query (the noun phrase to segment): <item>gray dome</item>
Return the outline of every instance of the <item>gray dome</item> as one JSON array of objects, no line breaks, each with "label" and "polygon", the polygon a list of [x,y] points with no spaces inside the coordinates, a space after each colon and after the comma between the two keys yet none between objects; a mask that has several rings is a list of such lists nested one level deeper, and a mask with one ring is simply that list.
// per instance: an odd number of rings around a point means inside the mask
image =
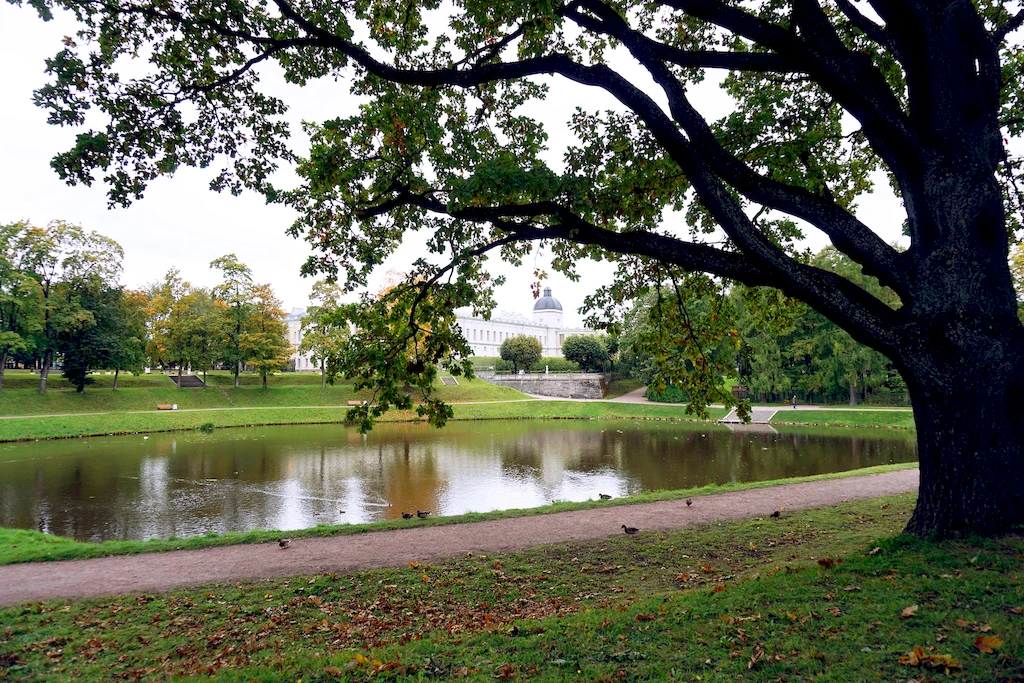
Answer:
[{"label": "gray dome", "polygon": [[534,311],[553,310],[561,311],[562,307],[559,301],[551,296],[552,288],[544,288],[544,296],[537,300],[534,306]]}]

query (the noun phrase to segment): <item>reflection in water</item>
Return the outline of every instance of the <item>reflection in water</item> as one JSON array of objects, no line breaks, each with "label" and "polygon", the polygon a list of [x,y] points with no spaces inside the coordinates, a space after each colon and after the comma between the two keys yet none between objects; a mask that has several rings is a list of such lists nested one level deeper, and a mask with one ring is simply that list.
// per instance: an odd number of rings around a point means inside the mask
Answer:
[{"label": "reflection in water", "polygon": [[84,540],[168,538],[257,529],[295,529],[317,525],[399,518],[401,511],[428,510],[441,514],[537,506],[556,500],[587,500],[603,492],[617,497],[652,490],[808,475],[917,459],[911,434],[874,432],[864,439],[856,431],[820,433],[793,429],[732,432],[718,425],[659,422],[498,421],[453,423],[442,431],[415,424],[381,425],[367,437],[337,425],[218,430],[212,434],[184,433],[0,445],[0,526],[34,529]]}]

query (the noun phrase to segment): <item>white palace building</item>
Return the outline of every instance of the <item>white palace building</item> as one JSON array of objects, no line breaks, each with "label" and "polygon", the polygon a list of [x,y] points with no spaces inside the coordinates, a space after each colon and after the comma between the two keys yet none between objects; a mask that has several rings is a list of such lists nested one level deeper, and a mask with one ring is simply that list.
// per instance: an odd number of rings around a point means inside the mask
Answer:
[{"label": "white palace building", "polygon": [[[551,294],[551,288],[544,288],[544,296],[535,302],[531,319],[521,314],[503,311],[492,316],[490,320],[470,315],[468,308],[457,313],[457,323],[476,356],[500,356],[500,345],[507,338],[523,335],[535,337],[541,342],[543,356],[562,356],[562,345],[566,337],[573,335],[598,335],[597,331],[586,328],[564,328],[562,306]],[[303,308],[293,308],[285,318],[288,329],[287,336],[292,348],[290,359],[294,371],[319,371],[306,354],[299,354],[298,348],[302,340],[302,318],[307,311]]]},{"label": "white palace building", "polygon": [[500,344],[506,339],[520,335],[533,336],[541,342],[543,356],[562,356],[562,345],[566,337],[573,335],[598,335],[597,331],[586,328],[563,328],[563,312],[561,303],[552,296],[552,288],[544,288],[544,295],[534,303],[532,319],[520,314],[503,311],[492,316],[490,320],[470,315],[467,310],[457,313],[457,321],[467,342],[477,356],[500,356]]}]

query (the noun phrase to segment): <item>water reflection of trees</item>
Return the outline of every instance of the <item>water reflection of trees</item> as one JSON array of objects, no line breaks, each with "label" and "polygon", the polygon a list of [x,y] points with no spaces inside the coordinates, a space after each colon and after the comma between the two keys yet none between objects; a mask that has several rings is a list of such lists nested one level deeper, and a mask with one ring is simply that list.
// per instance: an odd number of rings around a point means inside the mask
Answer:
[{"label": "water reflection of trees", "polygon": [[418,425],[386,425],[365,437],[340,427],[227,430],[209,435],[177,434],[67,442],[23,449],[24,456],[0,463],[0,525],[36,529],[82,539],[167,537],[256,528],[286,528],[397,517],[404,510],[429,509],[437,513],[543,504],[554,498],[589,498],[600,492],[621,493],[739,481],[771,479],[849,469],[915,459],[913,440],[789,432],[777,434],[731,433],[717,426],[662,423],[516,422],[455,423],[441,432]]}]

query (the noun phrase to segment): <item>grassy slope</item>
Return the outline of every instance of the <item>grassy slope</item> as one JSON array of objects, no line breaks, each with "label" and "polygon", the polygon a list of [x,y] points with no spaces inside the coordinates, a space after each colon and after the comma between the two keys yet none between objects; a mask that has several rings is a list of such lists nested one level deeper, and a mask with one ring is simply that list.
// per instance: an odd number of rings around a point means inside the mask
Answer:
[{"label": "grassy slope", "polygon": [[[34,382],[30,385],[22,381],[34,377],[25,374],[6,377],[4,391],[0,393],[0,416],[137,411],[155,411],[156,404],[165,403],[177,404],[180,409],[345,405],[348,400],[368,400],[371,394],[354,392],[351,384],[338,384],[321,388],[319,376],[296,373],[284,374],[270,378],[269,386],[263,390],[258,376],[242,376],[240,388],[233,388],[231,377],[225,373],[210,374],[208,389],[178,389],[169,377],[157,374],[121,378],[118,391],[112,391],[112,376],[96,375],[97,384],[87,387],[84,393],[77,393],[63,382],[51,387],[46,394],[38,394]],[[492,401],[525,399],[524,395],[510,388],[492,385],[482,381],[463,381],[462,385],[449,387],[438,384],[437,395],[445,401]]]},{"label": "grassy slope", "polygon": [[606,385],[607,392],[604,398],[609,399],[618,397],[640,388],[645,385],[639,381],[634,379],[619,379],[611,382]]},{"label": "grassy slope", "polygon": [[612,506],[628,505],[768,487],[780,484],[845,478],[912,468],[916,463],[879,466],[850,471],[782,480],[711,485],[687,490],[651,492],[619,499],[581,502],[562,502],[534,508],[516,509],[415,520],[394,520],[360,524],[322,525],[307,529],[288,531],[267,530],[242,533],[216,534],[180,539],[156,539],[148,541],[111,541],[99,543],[89,543],[29,530],[0,528],[0,565],[37,561],[67,560],[183,549],[198,549],[226,545],[270,542],[286,535],[292,538],[345,535],[405,528],[412,526],[435,526]]},{"label": "grassy slope", "polygon": [[[594,681],[640,680],[733,681],[1019,681],[1024,663],[1024,588],[1021,538],[935,544],[903,538],[875,541],[899,532],[913,506],[913,496],[904,495],[784,514],[782,519],[739,520],[667,533],[650,532],[593,543],[560,544],[493,556],[472,554],[435,563],[344,575],[326,574],[179,590],[170,594],[34,604],[0,610],[0,676],[10,680],[99,680],[180,677],[185,680],[289,681],[465,679],[469,680]],[[916,646],[924,655],[952,657],[950,672],[899,663]],[[999,636],[1002,643],[989,655],[976,648],[977,638]],[[825,558],[843,563],[825,570],[816,561]],[[913,617],[900,615],[914,604]]]}]

